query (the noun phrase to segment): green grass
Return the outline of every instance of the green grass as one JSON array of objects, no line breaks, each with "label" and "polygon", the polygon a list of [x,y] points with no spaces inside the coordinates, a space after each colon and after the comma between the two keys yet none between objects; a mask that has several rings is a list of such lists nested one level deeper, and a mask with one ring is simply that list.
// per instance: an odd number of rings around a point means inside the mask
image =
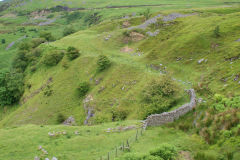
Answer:
[{"label": "green grass", "polygon": [[[171,25],[150,27],[145,31],[153,31],[159,28],[160,32],[156,37],[148,37],[138,42],[131,42],[127,44],[123,43],[124,38],[122,24],[125,20],[120,17],[136,12],[137,16],[129,19],[130,24],[134,26],[143,23],[144,17],[138,15],[149,7],[113,9],[104,9],[98,10],[102,16],[102,23],[88,28],[83,18],[67,23],[65,18],[60,18],[50,26],[39,26],[25,25],[26,33],[20,33],[18,30],[23,22],[30,22],[27,16],[12,18],[0,17],[0,40],[4,37],[8,43],[0,46],[0,69],[10,69],[13,58],[17,51],[17,44],[8,51],[4,50],[8,44],[27,34],[29,40],[33,37],[38,37],[41,31],[50,31],[58,40],[47,44],[40,45],[44,56],[51,48],[65,49],[72,45],[81,51],[81,56],[70,62],[66,55],[56,67],[46,67],[41,63],[42,57],[38,58],[37,70],[33,74],[28,67],[25,73],[25,91],[22,99],[27,98],[26,103],[19,105],[0,107],[0,159],[32,159],[39,154],[38,146],[42,145],[49,153],[49,159],[53,156],[66,160],[81,157],[78,159],[95,159],[106,155],[128,137],[135,136],[136,130],[119,133],[113,133],[109,134],[104,132],[107,128],[136,123],[135,119],[140,119],[143,111],[141,100],[141,93],[146,84],[155,78],[161,78],[160,72],[148,67],[151,63],[157,65],[162,64],[167,67],[167,73],[178,80],[193,83],[189,84],[179,83],[181,91],[179,92],[180,98],[176,106],[172,106],[172,110],[189,101],[188,95],[184,94],[184,89],[189,89],[197,84],[206,83],[213,94],[218,93],[228,96],[240,95],[239,81],[234,81],[234,76],[239,74],[239,59],[232,62],[225,60],[239,55],[239,42],[235,41],[240,38],[239,23],[240,9],[236,3],[231,7],[226,7],[224,2],[220,0],[182,1],[178,0],[172,1],[161,0],[139,1],[127,1],[123,0],[117,1],[104,0],[104,1],[89,0],[83,6],[81,1],[74,0],[68,7],[104,7],[114,5],[171,4],[158,7],[151,7],[152,17],[160,13],[164,15],[175,12],[182,13],[198,13],[192,16],[176,19]],[[188,151],[193,155],[199,151],[208,151],[217,155],[222,151],[216,146],[208,146],[198,136],[189,134],[173,129],[159,127],[148,129],[137,143],[131,144],[131,153],[146,154],[163,142],[175,145],[179,151]],[[86,116],[83,104],[83,99],[77,96],[76,89],[79,83],[85,81],[89,82],[91,87],[88,93],[94,99],[91,105],[94,109],[96,115],[89,121],[94,124],[104,123],[98,126],[82,126]],[[27,8],[29,11],[54,6],[62,3],[53,1],[48,3],[34,0],[15,10],[19,11]],[[102,54],[108,56],[112,63],[111,67],[103,72],[96,74],[97,64],[97,57]],[[128,113],[127,120],[134,120],[108,124],[112,119],[112,112],[113,108],[120,108]],[[62,113],[65,117],[73,116],[79,126],[69,127],[58,125],[57,116]],[[50,96],[44,95],[44,89],[34,96],[30,95],[43,86],[50,77],[54,80],[50,85],[53,92]],[[68,25],[73,25],[79,32],[62,38],[62,31]],[[57,138],[51,138],[46,134],[50,131],[63,131],[67,131],[71,136],[61,136]],[[138,49],[144,53],[141,57],[119,51],[126,46],[133,48],[135,53]],[[220,38],[214,37],[213,31],[218,24],[220,28]],[[199,59],[207,59],[206,63],[198,64]],[[198,94],[206,99],[211,98],[210,94],[204,95]],[[39,29],[38,33],[30,32],[31,28]],[[104,38],[111,34],[111,38],[107,42]],[[81,135],[73,135],[76,130],[80,131]],[[11,8],[1,14],[11,13]],[[222,82],[221,78],[227,78],[226,82]],[[63,13],[54,13],[56,17]],[[100,84],[96,84],[95,80],[100,80]],[[179,56],[182,60],[176,61]],[[31,83],[31,88],[26,87]],[[88,13],[91,11],[82,11]]]},{"label": "green grass", "polygon": [[[13,159],[17,160],[28,159],[34,159],[35,156],[40,156],[42,152],[38,149],[41,145],[48,153],[45,158],[47,157],[51,159],[54,156],[61,160],[61,159],[68,160],[76,159],[81,160],[85,160],[87,159],[92,160],[100,158],[100,156],[103,156],[111,150],[122,143],[123,139],[134,136],[137,130],[133,130],[111,133],[106,132],[108,128],[115,128],[121,126],[137,125],[137,121],[129,121],[127,122],[120,122],[102,125],[100,126],[85,126],[79,127],[60,126],[45,126],[27,125],[19,127],[6,128],[0,130],[0,144],[1,148],[0,153],[0,159],[9,160]],[[68,134],[64,135],[60,135],[56,137],[51,137],[47,134],[50,132],[63,132],[64,131]],[[75,133],[76,131],[80,133],[77,136]]]},{"label": "green grass", "polygon": [[[137,121],[127,121],[123,122],[119,122],[99,125],[100,126],[83,126],[79,127],[59,126],[45,126],[27,125],[19,127],[9,127],[11,128],[0,129],[0,144],[1,148],[0,153],[0,158],[6,160],[14,159],[18,160],[25,159],[32,159],[33,157],[42,155],[38,149],[40,145],[49,152],[45,157],[50,158],[54,156],[61,160],[62,159],[68,160],[75,159],[81,160],[90,159],[88,160],[99,159],[102,157],[106,159],[109,151],[111,160],[115,157],[115,147],[119,147],[128,140],[130,144],[130,153],[135,153],[139,155],[147,155],[152,150],[153,150],[162,144],[167,143],[175,146],[178,152],[183,151],[189,152],[190,156],[193,157],[199,151],[210,153],[217,156],[220,155],[218,147],[212,148],[208,145],[197,135],[190,135],[178,130],[170,128],[161,127],[149,128],[140,136],[140,130],[138,140],[135,139],[136,129],[114,133],[108,133],[106,132],[108,128],[115,128],[121,126],[127,126],[137,124]],[[51,137],[47,134],[54,131],[57,132],[62,132],[64,131],[68,134],[55,137]],[[129,152],[121,152],[119,149],[118,154],[119,158]],[[78,130],[79,135],[74,134]]]},{"label": "green grass", "polygon": [[[89,94],[93,96],[94,100],[93,105],[96,111],[96,119],[100,119],[103,121],[111,121],[111,114],[112,106],[122,108],[128,112],[128,119],[139,119],[141,111],[141,93],[142,89],[151,79],[159,77],[159,72],[153,70],[145,66],[148,64],[162,64],[167,67],[167,72],[174,77],[183,81],[195,84],[202,83],[204,79],[213,93],[233,94],[240,95],[239,85],[237,81],[233,81],[232,75],[238,74],[238,59],[232,64],[224,58],[229,58],[238,54],[239,49],[237,41],[239,33],[238,29],[239,27],[238,20],[239,12],[225,15],[219,15],[214,13],[210,13],[206,10],[199,9],[200,14],[178,19],[172,25],[164,27],[160,27],[160,33],[157,37],[151,38],[147,38],[139,42],[131,43],[128,45],[135,50],[139,49],[144,52],[143,56],[134,56],[120,52],[121,48],[127,45],[122,42],[124,29],[121,29],[121,24],[124,20],[107,21],[100,24],[89,29],[70,35],[48,45],[42,45],[41,48],[46,48],[53,46],[61,49],[65,49],[69,46],[73,46],[79,49],[83,53],[80,57],[70,63],[66,57],[55,67],[48,68],[39,63],[37,71],[26,76],[26,84],[32,84],[31,90],[26,89],[23,97],[26,97],[39,88],[51,77],[53,78],[52,90],[54,94],[46,98],[42,92],[31,98],[15,112],[7,116],[0,124],[2,126],[31,123],[36,124],[56,124],[56,118],[58,113],[63,113],[66,117],[72,115],[77,119],[78,124],[82,124],[85,118],[85,112],[82,104],[83,99],[79,99],[76,94],[77,85],[82,81],[87,81],[91,83],[91,88]],[[111,59],[112,63],[111,68],[95,76],[97,57],[100,53],[106,55]],[[213,36],[213,31],[217,24],[220,26],[220,31],[221,35],[218,39]],[[180,89],[182,90],[194,87],[189,84],[183,84]],[[188,101],[186,95],[182,96],[183,101],[179,102],[178,106]],[[198,61],[202,58],[208,59],[207,63],[198,64]],[[94,84],[95,79],[103,79],[99,85]],[[229,80],[225,83],[220,80],[225,76]],[[111,34],[110,40],[106,41],[103,38]],[[66,70],[62,65],[66,63],[69,67]],[[177,56],[183,58],[181,61],[176,61]],[[216,49],[211,46],[215,44],[219,45]],[[190,10],[184,10],[181,12],[193,12]],[[102,92],[98,91],[102,88],[105,88]],[[137,84],[131,84],[134,80]]]}]

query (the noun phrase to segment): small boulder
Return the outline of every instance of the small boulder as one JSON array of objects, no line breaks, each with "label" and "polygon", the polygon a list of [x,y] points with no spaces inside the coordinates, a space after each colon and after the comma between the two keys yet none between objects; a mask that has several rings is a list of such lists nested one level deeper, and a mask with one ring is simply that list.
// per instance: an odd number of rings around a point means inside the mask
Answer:
[{"label": "small boulder", "polygon": [[198,64],[200,64],[205,61],[204,57],[203,59],[198,60]]},{"label": "small boulder", "polygon": [[35,156],[34,160],[39,160],[41,159],[37,156]]},{"label": "small boulder", "polygon": [[71,126],[75,124],[75,120],[73,116],[71,116],[63,122],[64,125],[68,125]]}]

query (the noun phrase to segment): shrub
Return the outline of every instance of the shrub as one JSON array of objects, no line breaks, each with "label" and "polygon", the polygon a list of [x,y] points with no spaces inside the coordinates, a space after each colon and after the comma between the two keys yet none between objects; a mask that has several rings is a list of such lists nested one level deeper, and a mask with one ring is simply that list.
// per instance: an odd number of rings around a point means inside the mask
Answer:
[{"label": "shrub", "polygon": [[161,144],[160,147],[159,147],[156,149],[150,152],[150,155],[157,157],[161,157],[164,160],[174,160],[177,155],[177,151],[175,147],[175,146],[168,144]]},{"label": "shrub", "polygon": [[166,76],[164,76],[162,77],[154,80],[148,84],[142,92],[142,100],[144,113],[143,118],[146,118],[148,115],[156,113],[161,113],[166,111],[177,101],[176,94],[178,90],[177,88],[179,88],[177,86],[170,77]]},{"label": "shrub", "polygon": [[5,44],[6,42],[5,38],[4,40],[3,38],[1,41],[2,44]]},{"label": "shrub", "polygon": [[54,41],[55,39],[51,33],[49,32],[41,32],[40,34],[40,38],[44,38],[45,40],[49,42],[50,41]]},{"label": "shrub", "polygon": [[67,52],[68,53],[66,53],[69,59],[69,60],[73,60],[79,57],[80,53],[79,53],[78,49],[77,49],[74,47],[70,47],[72,46],[68,47]]},{"label": "shrub", "polygon": [[49,18],[53,18],[54,16],[54,14],[50,14],[46,17]]},{"label": "shrub", "polygon": [[87,82],[81,82],[78,86],[77,90],[78,92],[79,97],[84,97],[90,89],[90,84]]},{"label": "shrub", "polygon": [[17,102],[18,102],[22,95],[24,90],[23,89],[24,84],[23,81],[23,74],[14,72],[3,72],[1,73],[0,74],[0,105],[11,105]]},{"label": "shrub", "polygon": [[215,37],[217,38],[220,37],[220,27],[219,26],[220,25],[216,26],[213,32]]},{"label": "shrub", "polygon": [[97,64],[98,68],[97,67],[98,72],[100,72],[110,67],[111,63],[109,59],[105,56],[104,55],[100,55],[98,58]]},{"label": "shrub", "polygon": [[85,16],[85,20],[84,18],[85,23],[88,23],[90,25],[94,25],[99,23],[102,16],[100,15],[98,14],[100,13],[94,12],[96,13],[91,13]]},{"label": "shrub", "polygon": [[23,42],[21,43],[20,43],[18,47],[20,49],[18,50],[26,51],[30,51],[32,47],[31,44],[32,43],[27,42]]},{"label": "shrub", "polygon": [[32,44],[33,49],[34,48],[38,47],[38,46],[46,41],[45,38],[34,38],[34,40],[33,38],[31,42]]},{"label": "shrub", "polygon": [[51,86],[47,85],[45,89],[44,90],[44,95],[47,96],[51,96],[53,92],[53,89],[52,91]]},{"label": "shrub", "polygon": [[12,65],[14,69],[18,72],[24,72],[28,64],[28,59],[26,55],[27,55],[27,51],[21,51],[20,49],[19,53],[18,51],[13,61]]},{"label": "shrub", "polygon": [[64,55],[62,52],[60,54],[58,51],[54,51],[50,53],[47,53],[45,56],[44,54],[43,61],[42,60],[43,64],[47,65],[48,66],[54,66],[58,64],[62,59]]},{"label": "shrub", "polygon": [[67,23],[71,23],[69,22],[75,21],[83,17],[85,13],[76,11],[69,14],[70,13],[67,13],[65,15],[65,17],[67,21]]},{"label": "shrub", "polygon": [[63,35],[66,36],[72,34],[76,32],[75,30],[72,26],[70,27],[66,27],[63,31]]},{"label": "shrub", "polygon": [[63,114],[59,113],[57,116],[57,122],[60,124],[64,122],[65,120],[65,116]]},{"label": "shrub", "polygon": [[143,15],[147,21],[149,19],[151,15],[150,10],[148,7],[145,12],[144,10],[144,12],[140,15]]},{"label": "shrub", "polygon": [[226,153],[227,157],[227,160],[233,160],[234,154],[233,152],[228,152]]},{"label": "shrub", "polygon": [[194,160],[217,160],[217,155],[208,153],[201,152],[197,152],[196,156],[195,154],[194,156]]},{"label": "shrub", "polygon": [[127,118],[128,112],[129,111],[125,110],[122,108],[116,107],[118,108],[112,108],[112,120],[114,121],[125,120]]}]

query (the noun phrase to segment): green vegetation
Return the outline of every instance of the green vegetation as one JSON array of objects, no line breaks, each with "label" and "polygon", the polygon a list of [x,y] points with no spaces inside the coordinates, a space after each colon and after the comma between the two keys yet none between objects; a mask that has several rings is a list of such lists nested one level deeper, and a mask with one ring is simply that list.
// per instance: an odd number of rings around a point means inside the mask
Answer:
[{"label": "green vegetation", "polygon": [[109,59],[105,56],[104,55],[100,55],[98,58],[97,65],[98,65],[98,69],[97,67],[98,72],[100,72],[110,67],[111,63]]},{"label": "green vegetation", "polygon": [[81,82],[78,87],[77,89],[79,97],[81,97],[81,98],[85,96],[89,90],[90,88],[90,87],[89,83],[85,82]]},{"label": "green vegetation", "polygon": [[64,55],[64,54],[63,52],[55,51],[51,51],[49,52],[43,56],[43,58],[42,63],[48,66],[54,66],[58,64],[62,59]]},{"label": "green vegetation", "polygon": [[72,46],[68,47],[66,55],[67,55],[70,60],[73,60],[80,56],[80,54],[78,50],[79,49],[77,49],[74,47],[70,47]]},{"label": "green vegetation", "polygon": [[24,90],[23,89],[23,75],[20,73],[16,73],[12,72],[10,73],[6,72],[4,73],[0,73],[0,105],[2,106],[7,105],[11,105],[18,102],[22,95]]},{"label": "green vegetation", "polygon": [[165,112],[169,110],[170,108],[176,104],[177,104],[177,99],[176,95],[179,94],[178,91],[177,86],[171,78],[167,76],[163,76],[153,80],[150,84],[149,83],[143,91],[143,102],[144,106],[143,107],[144,113],[143,117],[145,118],[149,115],[159,113]]},{"label": "green vegetation", "polygon": [[[43,158],[50,158],[54,156],[60,159],[94,159],[107,158],[108,151],[112,160],[116,147],[129,140],[130,145],[125,152],[119,152],[118,159],[123,160],[170,160],[174,159],[219,160],[238,160],[240,139],[240,105],[239,38],[239,19],[240,13],[239,0],[230,0],[226,2],[221,0],[191,0],[187,1],[177,0],[133,0],[129,1],[91,0],[84,2],[76,0],[56,1],[21,1],[15,0],[0,4],[0,34],[1,38],[0,57],[0,159],[32,159],[36,156]],[[136,128],[124,129],[140,125],[136,122],[131,120],[142,120],[151,114],[156,114],[173,110],[190,101],[184,89],[194,88],[201,103],[192,111],[175,122],[160,127],[148,128],[136,142]],[[163,15],[145,29],[137,28],[131,30],[127,28],[140,25],[159,14]],[[76,126],[60,126],[69,116],[74,117]],[[40,145],[50,153],[46,156],[38,149]],[[89,126],[81,126],[87,121]],[[48,136],[54,132],[58,135]],[[117,132],[110,132],[115,128]],[[151,37],[151,33],[157,34]],[[68,132],[63,135],[63,131]]]},{"label": "green vegetation", "polygon": [[44,38],[45,40],[49,42],[50,41],[54,41],[55,39],[51,33],[49,32],[41,32],[40,34],[40,38]]},{"label": "green vegetation", "polygon": [[72,26],[70,27],[66,27],[63,31],[63,35],[66,36],[72,34],[76,32],[75,30]]}]

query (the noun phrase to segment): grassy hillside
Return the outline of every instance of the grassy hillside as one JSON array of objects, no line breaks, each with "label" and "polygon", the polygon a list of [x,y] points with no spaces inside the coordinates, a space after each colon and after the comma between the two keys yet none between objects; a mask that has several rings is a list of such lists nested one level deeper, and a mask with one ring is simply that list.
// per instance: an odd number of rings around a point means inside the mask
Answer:
[{"label": "grassy hillside", "polygon": [[[238,56],[238,30],[239,26],[237,17],[239,16],[238,9],[233,14],[231,9],[228,10],[223,8],[224,14],[216,14],[217,10],[199,10],[196,15],[186,17],[177,19],[173,22],[165,23],[170,25],[152,26],[145,31],[150,30],[159,29],[160,33],[155,37],[147,37],[140,41],[127,44],[123,42],[124,36],[123,32],[127,30],[122,28],[121,24],[127,20],[116,20],[113,22],[104,22],[95,27],[74,34],[66,37],[53,43],[42,45],[43,50],[48,50],[47,48],[55,47],[58,49],[65,49],[69,46],[73,46],[77,48],[81,51],[81,56],[73,61],[69,61],[66,56],[63,59],[56,67],[47,67],[42,64],[40,58],[37,66],[37,71],[33,73],[29,73],[26,78],[26,84],[31,84],[31,88],[26,90],[22,99],[26,98],[43,85],[44,85],[51,76],[53,80],[51,87],[53,94],[47,98],[42,92],[27,99],[26,103],[1,124],[22,124],[27,123],[44,124],[52,124],[56,123],[56,113],[63,113],[67,116],[74,115],[80,125],[84,120],[83,99],[79,99],[76,95],[76,89],[78,84],[83,81],[91,82],[91,90],[88,94],[93,96],[96,115],[100,119],[107,121],[111,121],[111,107],[115,106],[129,112],[129,119],[139,118],[139,111],[141,111],[140,97],[142,89],[152,78],[160,76],[159,71],[148,66],[151,65],[163,64],[167,69],[167,73],[175,77],[182,86],[182,90],[192,87],[195,87],[201,96],[208,94],[220,93],[228,95],[239,95],[239,82],[234,80],[234,77],[239,74],[238,65],[238,59],[231,62],[227,59]],[[96,75],[96,68],[97,56],[101,54],[107,55],[112,62],[112,66],[104,72]],[[134,51],[128,54],[120,51],[126,45]],[[214,35],[214,29],[219,25],[220,27],[220,36],[216,38]],[[141,56],[134,56],[133,54],[138,48],[142,54]],[[104,38],[110,35],[111,37],[107,42]],[[202,59],[207,60],[200,64],[197,62]],[[133,23],[143,23],[133,19]],[[187,96],[181,96],[186,98],[182,102],[187,101]],[[96,81],[100,80],[100,84],[96,85]],[[221,79],[227,79],[225,82]],[[203,85],[202,89],[199,85]]]},{"label": "grassy hillside", "polygon": [[[239,154],[240,117],[239,113],[240,95],[240,77],[239,62],[240,26],[239,22],[240,10],[238,1],[207,0],[173,1],[158,0],[142,1],[116,1],[104,0],[100,2],[95,0],[81,1],[12,1],[10,7],[0,12],[0,70],[6,70],[15,71],[23,76],[23,94],[18,103],[0,106],[0,149],[0,159],[32,159],[36,156],[40,156],[39,144],[49,152],[49,158],[55,156],[60,159],[99,159],[127,139],[135,136],[136,130],[125,131],[118,133],[107,133],[106,129],[122,126],[139,125],[137,120],[142,120],[151,113],[159,113],[175,109],[190,100],[184,89],[194,88],[198,98],[202,98],[202,104],[181,119],[165,127],[149,128],[139,140],[130,145],[130,153],[121,154],[119,160],[126,160],[128,156],[132,157],[150,154],[155,149],[163,144],[167,143],[175,147],[179,159],[214,159],[231,159],[238,160]],[[57,5],[85,8],[77,11],[55,10],[41,10],[53,8]],[[76,126],[72,127],[59,125],[71,115],[76,119]],[[50,131],[67,131],[66,135],[55,137],[47,136]],[[69,58],[69,47],[74,47],[79,53],[75,58]],[[0,80],[1,84],[0,93],[4,92],[3,84],[11,85],[17,82],[9,78],[10,83],[3,82],[1,73]],[[55,39],[42,41],[42,33],[50,33]],[[99,66],[109,60],[109,64],[105,70],[99,70]],[[101,55],[107,56],[105,61],[98,62]],[[144,28],[142,24],[150,23],[147,19],[155,22]],[[82,126],[87,118],[90,126]],[[71,33],[65,34],[66,28],[71,28]],[[173,97],[165,94],[174,91]],[[161,90],[167,91],[162,95],[158,95]],[[156,111],[154,106],[163,107]],[[130,8],[120,6],[136,5]],[[75,131],[81,132],[76,136]]]},{"label": "grassy hillside", "polygon": [[[6,128],[0,130],[0,144],[1,148],[0,155],[0,159],[8,160],[13,159],[19,160],[22,159],[32,159],[36,156],[44,158],[49,158],[56,157],[59,159],[64,159],[68,160],[75,159],[83,160],[88,159],[90,160],[97,159],[106,154],[108,151],[113,149],[116,145],[120,145],[125,137],[132,137],[136,134],[136,130],[123,131],[115,133],[107,133],[108,128],[116,128],[122,126],[136,125],[138,123],[135,121],[128,121],[130,122],[113,123],[105,125],[88,127],[90,126],[75,127],[61,126],[44,126],[26,125],[21,127],[13,128]],[[45,156],[39,148],[39,146],[43,146],[41,147],[49,153]],[[56,132],[66,132],[66,134],[59,134],[58,137]],[[56,136],[49,136],[49,132],[51,133],[55,133]]]}]

